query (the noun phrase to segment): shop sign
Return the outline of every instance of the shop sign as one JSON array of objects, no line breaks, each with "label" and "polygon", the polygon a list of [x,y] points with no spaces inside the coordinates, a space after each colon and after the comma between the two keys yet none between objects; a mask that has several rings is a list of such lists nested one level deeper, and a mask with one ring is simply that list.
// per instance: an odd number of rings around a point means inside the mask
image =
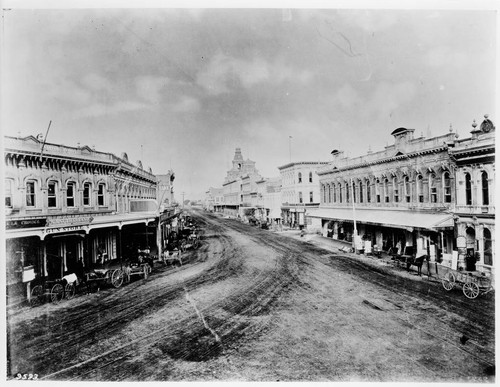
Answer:
[{"label": "shop sign", "polygon": [[35,273],[34,266],[25,266],[24,268],[23,266],[22,278],[22,282],[29,282],[35,279]]},{"label": "shop sign", "polygon": [[71,226],[67,227],[60,227],[48,229],[46,230],[46,234],[63,233],[61,232],[76,231],[83,230],[83,226]]},{"label": "shop sign", "polygon": [[90,215],[83,215],[73,214],[75,215],[50,216],[47,218],[47,222],[46,227],[64,227],[76,225],[87,225],[93,221],[94,217]]},{"label": "shop sign", "polygon": [[28,228],[43,227],[45,227],[46,223],[46,218],[38,218],[34,219],[29,219],[7,220],[6,223],[6,229]]}]

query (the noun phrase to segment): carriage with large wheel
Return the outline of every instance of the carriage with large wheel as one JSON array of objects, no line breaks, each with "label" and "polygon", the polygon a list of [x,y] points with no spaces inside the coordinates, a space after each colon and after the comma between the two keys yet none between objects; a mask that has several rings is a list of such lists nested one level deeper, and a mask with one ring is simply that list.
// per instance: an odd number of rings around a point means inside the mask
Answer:
[{"label": "carriage with large wheel", "polygon": [[445,274],[441,276],[441,281],[445,290],[450,291],[456,287],[461,287],[464,295],[470,299],[476,299],[480,294],[484,295],[493,290],[491,279],[484,273],[476,271],[455,270],[450,268],[449,267]]},{"label": "carriage with large wheel", "polygon": [[85,272],[83,278],[78,278],[73,272],[60,279],[53,280],[41,279],[31,290],[29,300],[31,306],[37,306],[47,302],[58,303],[64,298],[68,299],[72,298],[75,294],[84,288],[88,294],[95,287],[100,288],[107,285],[118,289],[122,284],[125,277],[125,272],[120,268],[111,268],[103,268],[95,269]]}]

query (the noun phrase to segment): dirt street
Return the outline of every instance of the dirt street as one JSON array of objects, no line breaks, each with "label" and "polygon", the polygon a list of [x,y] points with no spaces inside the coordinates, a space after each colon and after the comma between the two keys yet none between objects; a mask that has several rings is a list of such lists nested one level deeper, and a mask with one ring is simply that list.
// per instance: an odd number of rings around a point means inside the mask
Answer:
[{"label": "dirt street", "polygon": [[198,211],[196,215],[204,232],[199,249],[186,252],[183,267],[160,267],[146,280],[141,278],[117,289],[107,288],[89,295],[83,294],[55,305],[49,303],[35,308],[24,307],[8,311],[9,375],[14,379],[17,373],[34,374],[41,380],[129,381],[277,381],[335,381],[494,382],[495,347],[494,296],[489,294],[470,301],[458,289],[447,293],[439,283],[415,276],[399,276],[393,269],[376,266],[290,237]]}]

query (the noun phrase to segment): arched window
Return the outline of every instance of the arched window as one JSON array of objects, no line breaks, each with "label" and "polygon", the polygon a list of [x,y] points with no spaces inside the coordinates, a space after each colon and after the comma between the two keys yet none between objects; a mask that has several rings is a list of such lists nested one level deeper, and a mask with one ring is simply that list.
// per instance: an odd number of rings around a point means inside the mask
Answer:
[{"label": "arched window", "polygon": [[421,203],[425,202],[424,201],[423,182],[423,177],[420,173],[417,177],[416,182],[416,186],[418,198],[418,200]]},{"label": "arched window", "polygon": [[411,185],[409,176],[405,176],[404,183],[405,193],[406,201],[408,204],[411,200]]},{"label": "arched window", "polygon": [[370,183],[368,179],[366,182],[366,188],[367,202],[371,202],[371,194]]},{"label": "arched window", "polygon": [[336,186],[333,182],[331,188],[333,192],[333,202],[337,202],[337,191]]},{"label": "arched window", "polygon": [[302,192],[300,192],[298,193],[299,197],[299,203],[303,203],[303,197]]},{"label": "arched window", "polygon": [[466,205],[472,205],[472,191],[471,176],[469,173],[465,173],[465,193]]},{"label": "arched window", "polygon": [[349,203],[350,198],[349,191],[349,184],[347,181],[345,184],[345,191],[346,203]]},{"label": "arched window", "polygon": [[313,181],[313,176],[312,172],[309,172],[309,182],[312,183]]},{"label": "arched window", "polygon": [[12,206],[12,193],[13,181],[10,179],[5,179],[5,207],[11,208]]},{"label": "arched window", "polygon": [[36,205],[36,200],[35,185],[35,181],[27,181],[26,184],[26,206],[29,207],[35,207]]},{"label": "arched window", "polygon": [[452,199],[451,188],[451,184],[450,173],[446,171],[443,175],[443,188],[444,202],[447,203],[451,203]]},{"label": "arched window", "polygon": [[359,202],[362,203],[363,201],[363,183],[361,180],[359,183]]},{"label": "arched window", "polygon": [[352,187],[352,195],[353,201],[355,204],[356,200],[356,186],[353,180]]},{"label": "arched window", "polygon": [[105,204],[105,185],[104,183],[100,183],[99,185],[98,183],[98,189],[97,196],[98,206],[104,206]]},{"label": "arched window", "polygon": [[387,203],[389,202],[389,183],[387,178],[385,178],[383,183],[384,195],[386,204]]},{"label": "arched window", "polygon": [[484,228],[483,232],[484,244],[484,264],[487,265],[493,265],[492,258],[493,258],[492,251],[492,244],[491,233],[489,229],[485,228]]},{"label": "arched window", "polygon": [[313,193],[311,190],[309,193],[309,202],[312,203],[313,203]]},{"label": "arched window", "polygon": [[83,205],[86,206],[90,206],[91,204],[91,183],[87,182],[83,184]]},{"label": "arched window", "polygon": [[326,203],[327,201],[326,193],[327,191],[327,186],[323,184],[321,185],[322,189],[322,193],[323,203]]},{"label": "arched window", "polygon": [[331,195],[331,187],[330,185],[326,186],[328,187],[328,203],[331,203],[332,200]]},{"label": "arched window", "polygon": [[300,171],[298,174],[298,183],[302,183],[302,174]]},{"label": "arched window", "polygon": [[47,189],[48,202],[48,206],[49,208],[53,208],[57,207],[57,182],[55,181],[50,181],[47,183],[48,191]]},{"label": "arched window", "polygon": [[378,179],[376,179],[375,186],[376,199],[377,203],[380,203],[381,201],[380,184],[380,180]]},{"label": "arched window", "polygon": [[342,193],[342,187],[341,183],[338,184],[339,192],[339,201],[341,204],[343,200]]},{"label": "arched window", "polygon": [[74,207],[75,205],[75,183],[73,182],[68,182],[66,186],[66,203],[67,207]]},{"label": "arched window", "polygon": [[433,173],[429,175],[429,188],[430,202],[433,203],[437,203],[437,188],[435,182],[435,176]]},{"label": "arched window", "polygon": [[393,190],[393,194],[394,202],[397,203],[399,202],[399,191],[398,182],[395,176],[392,180]]},{"label": "arched window", "polygon": [[481,174],[482,194],[482,204],[485,205],[489,205],[489,191],[488,180],[488,176],[487,172],[483,171]]}]

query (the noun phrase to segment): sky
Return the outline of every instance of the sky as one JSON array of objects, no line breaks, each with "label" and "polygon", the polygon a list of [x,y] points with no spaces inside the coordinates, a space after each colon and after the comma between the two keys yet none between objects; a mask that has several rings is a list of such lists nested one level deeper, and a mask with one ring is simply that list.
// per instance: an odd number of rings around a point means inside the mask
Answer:
[{"label": "sky", "polygon": [[209,188],[222,186],[237,147],[241,148],[243,157],[253,160],[262,177],[279,176],[278,167],[293,161],[330,161],[332,149],[344,150],[348,156],[363,155],[369,150],[378,151],[393,143],[392,131],[399,127],[414,128],[415,135],[434,136],[447,133],[451,125],[461,138],[469,137],[473,119],[480,123],[486,113],[498,125],[497,99],[498,12],[493,8],[460,7],[423,9],[335,8],[335,1],[327,7],[306,9],[303,4],[289,8],[104,8],[68,9],[18,8],[5,1],[2,17],[2,133],[13,136],[45,134],[51,120],[47,142],[75,146],[79,143],[119,156],[125,151],[132,162],[140,160],[156,174],[174,170],[176,199],[202,199]]}]

